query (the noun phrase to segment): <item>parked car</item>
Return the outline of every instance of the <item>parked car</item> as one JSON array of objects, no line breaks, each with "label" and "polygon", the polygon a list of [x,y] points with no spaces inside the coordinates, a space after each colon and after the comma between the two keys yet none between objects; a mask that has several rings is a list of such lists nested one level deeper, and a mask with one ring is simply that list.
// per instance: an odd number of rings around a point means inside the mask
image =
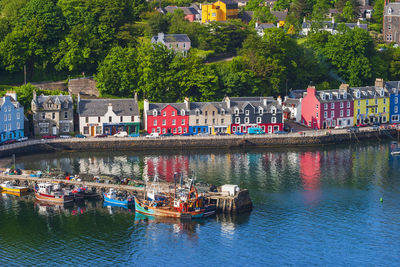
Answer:
[{"label": "parked car", "polygon": [[217,135],[220,136],[225,136],[230,134],[222,132],[221,132],[217,132]]},{"label": "parked car", "polygon": [[375,130],[379,130],[380,127],[378,125],[374,125],[370,127],[372,128],[370,129]]},{"label": "parked car", "polygon": [[86,136],[81,134],[76,134],[75,137],[78,138],[86,138]]},{"label": "parked car", "polygon": [[167,133],[159,135],[162,137],[166,137],[173,136],[173,134],[171,133]]},{"label": "parked car", "polygon": [[244,135],[244,133],[240,132],[235,132],[235,135],[240,135],[238,136]]},{"label": "parked car", "polygon": [[265,133],[261,128],[255,127],[254,128],[250,128],[248,129],[248,133],[252,135],[256,135],[265,134]]},{"label": "parked car", "polygon": [[58,137],[54,135],[46,135],[41,137],[43,138],[41,139],[54,139]]},{"label": "parked car", "polygon": [[193,133],[184,133],[179,136],[193,136]]},{"label": "parked car", "polygon": [[105,138],[109,135],[105,134],[100,134],[98,135],[94,136],[97,138]]},{"label": "parked car", "polygon": [[67,139],[72,137],[69,135],[60,135],[60,138]]},{"label": "parked car", "polygon": [[288,132],[286,131],[277,131],[273,133],[277,134],[288,134]]},{"label": "parked car", "polygon": [[358,126],[356,127],[366,127],[369,125],[364,123],[360,123],[356,125]]},{"label": "parked car", "polygon": [[28,139],[28,137],[23,137],[18,139],[15,141],[20,142],[27,141]]},{"label": "parked car", "polygon": [[138,137],[141,135],[138,133],[133,133],[129,134],[129,137]]},{"label": "parked car", "polygon": [[125,131],[121,131],[113,135],[115,137],[128,137],[128,133]]},{"label": "parked car", "polygon": [[379,122],[375,122],[371,125],[374,126],[380,126],[381,124]]},{"label": "parked car", "polygon": [[347,131],[351,133],[358,133],[359,131],[359,127],[358,126],[354,126],[347,129]]},{"label": "parked car", "polygon": [[159,133],[154,133],[156,132],[152,133],[151,133],[145,136],[147,138],[156,138],[160,137]]}]

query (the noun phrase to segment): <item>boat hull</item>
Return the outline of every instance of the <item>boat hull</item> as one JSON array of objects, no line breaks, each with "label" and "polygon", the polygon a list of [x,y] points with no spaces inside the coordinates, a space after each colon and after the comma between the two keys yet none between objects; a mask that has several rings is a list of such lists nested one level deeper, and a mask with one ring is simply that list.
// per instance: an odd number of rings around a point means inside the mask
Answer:
[{"label": "boat hull", "polygon": [[181,212],[176,210],[170,209],[166,209],[158,207],[153,207],[140,203],[135,197],[135,211],[142,214],[150,216],[168,217],[175,218],[182,218],[187,219],[202,218],[204,214],[204,210],[195,211],[189,212]]},{"label": "boat hull", "polygon": [[126,206],[134,204],[134,200],[133,199],[129,201],[129,200],[122,201],[114,199],[108,198],[103,192],[103,197],[105,202],[117,205]]},{"label": "boat hull", "polygon": [[66,195],[58,197],[53,196],[51,195],[47,195],[36,192],[35,193],[35,198],[40,201],[50,202],[52,203],[63,204],[71,202],[75,201],[74,200],[74,196],[72,195]]}]

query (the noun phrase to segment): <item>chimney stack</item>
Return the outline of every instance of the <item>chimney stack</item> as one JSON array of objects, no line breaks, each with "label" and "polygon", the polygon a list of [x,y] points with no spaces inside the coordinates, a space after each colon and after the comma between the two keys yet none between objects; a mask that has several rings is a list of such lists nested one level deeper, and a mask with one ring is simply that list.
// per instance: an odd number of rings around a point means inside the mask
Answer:
[{"label": "chimney stack", "polygon": [[282,100],[281,96],[278,96],[277,99],[278,104],[281,105],[282,105]]},{"label": "chimney stack", "polygon": [[230,109],[231,104],[230,106],[230,100],[228,96],[225,96],[224,100],[226,104],[228,109]]},{"label": "chimney stack", "polygon": [[149,109],[149,103],[148,99],[144,99],[144,112],[146,113]]},{"label": "chimney stack", "polygon": [[190,110],[190,101],[188,97],[185,97],[184,100],[185,106],[187,110]]},{"label": "chimney stack", "polygon": [[381,78],[376,78],[375,83],[375,87],[383,88],[384,86],[384,80]]},{"label": "chimney stack", "polygon": [[108,112],[112,112],[113,108],[112,109],[112,105],[110,102],[108,105]]},{"label": "chimney stack", "polygon": [[342,83],[339,88],[339,90],[343,91],[348,92],[349,88],[349,84],[346,84]]},{"label": "chimney stack", "polygon": [[17,95],[15,91],[7,91],[6,94],[6,96],[10,96],[13,100],[17,101]]}]

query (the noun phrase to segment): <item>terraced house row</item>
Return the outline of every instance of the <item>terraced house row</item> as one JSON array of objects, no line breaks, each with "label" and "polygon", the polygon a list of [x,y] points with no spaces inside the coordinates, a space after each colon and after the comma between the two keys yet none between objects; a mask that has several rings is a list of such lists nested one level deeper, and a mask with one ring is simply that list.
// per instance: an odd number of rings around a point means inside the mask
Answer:
[{"label": "terraced house row", "polygon": [[362,124],[381,123],[393,123],[400,122],[400,108],[399,97],[400,81],[392,81],[386,82],[382,79],[376,79],[374,86],[358,87],[354,87],[350,88],[347,84],[342,84],[339,89],[331,90],[316,91],[315,87],[311,86],[301,95],[296,97],[301,98],[301,119],[299,122],[313,129],[322,129],[336,127],[344,127]]}]

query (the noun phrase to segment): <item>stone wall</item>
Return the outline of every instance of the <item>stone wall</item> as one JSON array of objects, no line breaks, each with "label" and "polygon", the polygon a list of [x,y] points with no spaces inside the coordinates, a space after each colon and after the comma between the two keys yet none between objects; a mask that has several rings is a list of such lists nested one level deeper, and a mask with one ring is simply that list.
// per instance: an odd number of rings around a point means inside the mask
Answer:
[{"label": "stone wall", "polygon": [[96,85],[96,81],[91,77],[86,77],[84,78],[70,79],[68,83],[68,91],[72,94],[77,96],[79,92],[81,95],[94,96],[98,97],[99,96],[99,92]]},{"label": "stone wall", "polygon": [[330,134],[327,131],[324,135],[318,134],[315,135],[308,133],[304,136],[299,134],[286,135],[274,135],[268,136],[264,135],[256,136],[216,136],[194,137],[169,137],[149,139],[144,137],[136,138],[115,138],[111,137],[102,139],[98,138],[92,138],[82,139],[78,138],[45,140],[34,140],[0,147],[0,158],[11,156],[12,154],[21,155],[37,153],[48,153],[60,151],[89,151],[114,150],[118,151],[123,150],[169,150],[174,149],[179,150],[213,148],[225,149],[234,148],[263,147],[284,147],[307,146],[319,146],[333,144],[340,144],[346,142],[360,142],[367,139],[379,141],[385,138],[394,138],[391,136],[397,136],[396,130],[386,130],[384,131],[365,131],[361,132],[356,135],[345,132],[343,133]]}]

